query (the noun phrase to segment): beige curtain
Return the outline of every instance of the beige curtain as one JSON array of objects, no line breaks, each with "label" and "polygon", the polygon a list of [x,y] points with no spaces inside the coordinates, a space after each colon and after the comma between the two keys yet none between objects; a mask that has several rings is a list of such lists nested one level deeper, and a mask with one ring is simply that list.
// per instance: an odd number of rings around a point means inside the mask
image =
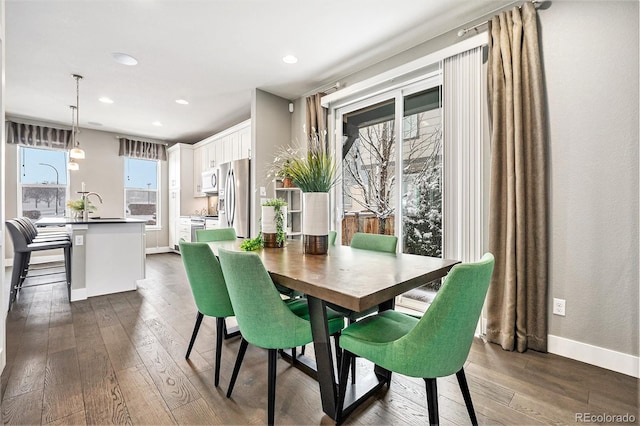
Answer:
[{"label": "beige curtain", "polygon": [[487,301],[487,338],[508,350],[524,351],[528,349],[547,351],[547,242],[548,238],[547,219],[546,134],[545,99],[538,39],[536,10],[531,3],[524,3],[521,9],[515,8],[510,12],[504,12],[490,20],[488,85],[492,131],[491,138],[492,162],[491,166],[490,231],[489,245],[497,260]]},{"label": "beige curtain", "polygon": [[135,140],[124,138],[119,138],[120,143],[119,154],[120,156],[124,156],[141,159],[167,161],[167,150],[165,145],[157,143]]},{"label": "beige curtain", "polygon": [[[305,131],[309,149],[314,148],[312,145],[320,139],[324,142],[323,145],[327,145],[328,141],[326,136],[327,128],[327,109],[321,106],[321,98],[327,94],[320,92],[306,98],[306,118]],[[328,147],[324,146],[325,151]]]}]

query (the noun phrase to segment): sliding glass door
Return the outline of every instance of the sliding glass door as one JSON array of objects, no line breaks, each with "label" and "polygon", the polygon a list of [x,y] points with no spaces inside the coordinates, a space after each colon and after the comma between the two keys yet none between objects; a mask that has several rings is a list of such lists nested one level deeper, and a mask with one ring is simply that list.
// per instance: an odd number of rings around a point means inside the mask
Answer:
[{"label": "sliding glass door", "polygon": [[338,109],[336,116],[336,127],[342,136],[335,151],[341,153],[342,191],[338,198],[339,208],[338,220],[343,244],[349,244],[353,233],[360,232],[394,235],[398,236],[400,249],[404,252],[438,257],[442,254],[442,132],[441,91],[439,75],[418,84],[393,91]]}]

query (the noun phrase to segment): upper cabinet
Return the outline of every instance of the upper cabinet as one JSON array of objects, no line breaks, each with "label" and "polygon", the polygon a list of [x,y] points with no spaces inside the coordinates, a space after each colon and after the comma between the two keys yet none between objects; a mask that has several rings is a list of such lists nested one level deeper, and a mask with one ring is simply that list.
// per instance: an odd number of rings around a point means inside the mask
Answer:
[{"label": "upper cabinet", "polygon": [[251,121],[248,120],[201,141],[194,145],[194,162],[193,166],[194,194],[195,197],[203,197],[207,195],[202,192],[202,185],[201,178],[202,172],[206,171],[211,168],[217,168],[221,164],[237,160],[251,157]]}]

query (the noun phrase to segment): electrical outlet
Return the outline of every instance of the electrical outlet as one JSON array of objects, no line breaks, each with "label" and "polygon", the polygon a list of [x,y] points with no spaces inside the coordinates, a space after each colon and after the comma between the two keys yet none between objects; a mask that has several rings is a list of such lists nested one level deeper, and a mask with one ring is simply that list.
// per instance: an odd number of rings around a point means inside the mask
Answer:
[{"label": "electrical outlet", "polygon": [[267,193],[266,195],[266,188],[264,187],[260,187],[260,196],[262,197],[266,197]]},{"label": "electrical outlet", "polygon": [[565,316],[565,311],[566,301],[567,300],[563,299],[554,298],[553,301],[553,313],[554,315]]},{"label": "electrical outlet", "polygon": [[75,245],[78,246],[82,246],[84,244],[84,240],[83,235],[76,235],[75,238]]}]

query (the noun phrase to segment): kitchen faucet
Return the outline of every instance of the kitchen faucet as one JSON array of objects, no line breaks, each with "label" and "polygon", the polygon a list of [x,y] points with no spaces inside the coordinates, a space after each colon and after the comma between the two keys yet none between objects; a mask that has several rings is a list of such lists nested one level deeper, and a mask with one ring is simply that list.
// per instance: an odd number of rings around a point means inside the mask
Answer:
[{"label": "kitchen faucet", "polygon": [[88,198],[91,194],[97,196],[102,205],[103,201],[101,197],[98,193],[92,192],[83,192],[83,204],[84,208],[83,213],[83,221],[88,221],[89,210],[87,204]]}]

